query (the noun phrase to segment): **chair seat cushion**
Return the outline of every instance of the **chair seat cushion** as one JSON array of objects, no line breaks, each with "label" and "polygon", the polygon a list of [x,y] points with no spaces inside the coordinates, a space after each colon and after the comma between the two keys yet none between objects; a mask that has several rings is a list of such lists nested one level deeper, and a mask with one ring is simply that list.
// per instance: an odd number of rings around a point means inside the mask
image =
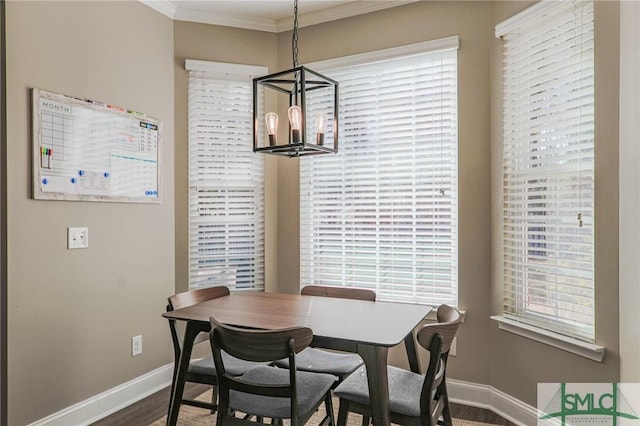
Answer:
[{"label": "chair seat cushion", "polygon": [[[330,374],[342,377],[351,373],[363,364],[362,358],[357,354],[332,352],[310,347],[308,347],[296,355],[296,366],[299,371],[306,371],[324,373]],[[276,361],[277,366],[283,368],[289,368],[289,363],[288,358]]]},{"label": "chair seat cushion", "polygon": [[[424,385],[424,376],[399,368],[388,366],[388,376],[390,407],[391,412],[414,417],[420,417],[420,399],[423,383]],[[344,380],[334,391],[337,396],[344,399],[365,405],[369,405],[369,393],[367,376],[365,367],[361,367]]]},{"label": "chair seat cushion", "polygon": [[[290,399],[247,394],[235,391],[230,391],[229,407],[238,411],[264,417],[277,418],[290,418]],[[325,396],[337,378],[327,374],[302,372],[297,371],[297,385],[299,414],[302,416],[310,412]],[[265,366],[258,366],[249,370],[241,376],[242,380],[253,383],[264,384],[289,384],[289,370]]]},{"label": "chair seat cushion", "polygon": [[[243,374],[248,370],[259,365],[266,365],[269,363],[259,363],[250,361],[246,361],[232,356],[223,351],[221,352],[226,371],[231,375],[235,376],[239,376]],[[192,361],[189,366],[188,371],[190,373],[209,375],[216,375],[216,370],[212,356]]]}]

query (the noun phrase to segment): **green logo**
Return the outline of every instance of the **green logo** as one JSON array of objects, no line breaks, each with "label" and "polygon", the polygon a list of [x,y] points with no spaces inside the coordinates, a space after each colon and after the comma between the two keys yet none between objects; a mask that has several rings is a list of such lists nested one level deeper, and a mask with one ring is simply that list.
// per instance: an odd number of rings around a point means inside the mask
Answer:
[{"label": "green logo", "polygon": [[[610,384],[571,384],[561,383],[556,389],[551,397],[542,412],[546,414],[540,416],[539,420],[553,420],[552,424],[558,424],[565,426],[583,424],[603,424],[619,426],[622,419],[639,420],[633,406],[621,391],[619,385],[615,383]],[[541,387],[547,385],[555,386],[559,384],[538,384],[538,405],[541,405]],[[636,392],[632,400],[636,401]],[[538,424],[548,424],[543,421]],[[550,390],[547,388],[547,396]]]}]

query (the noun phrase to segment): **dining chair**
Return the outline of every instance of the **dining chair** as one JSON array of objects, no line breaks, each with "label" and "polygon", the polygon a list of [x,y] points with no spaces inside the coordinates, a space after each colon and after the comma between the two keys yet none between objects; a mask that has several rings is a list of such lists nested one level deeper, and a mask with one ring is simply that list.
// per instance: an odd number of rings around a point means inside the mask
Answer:
[{"label": "dining chair", "polygon": [[[328,408],[325,416],[319,424],[333,426],[335,422],[331,398],[331,387],[335,380],[334,376],[326,374],[303,372],[296,369],[296,355],[310,344],[313,338],[313,331],[307,327],[295,327],[272,330],[262,330],[241,328],[223,324],[210,317],[211,326],[210,339],[218,378],[219,398],[219,407],[217,415],[217,425],[248,424],[247,416],[255,416],[258,420],[251,424],[264,424],[261,419],[270,418],[272,423],[281,424],[284,419],[289,419],[292,426],[303,425],[313,416],[323,401]],[[253,362],[268,362],[287,357],[292,369],[284,369],[263,365],[254,366],[239,377],[229,373],[223,351],[237,358]],[[246,413],[244,418],[235,417],[237,413]]]},{"label": "dining chair", "polygon": [[[390,406],[390,419],[392,423],[403,425],[412,425],[433,426],[440,424],[451,426],[452,422],[446,386],[446,365],[451,344],[461,321],[460,313],[454,308],[447,305],[439,305],[437,312],[437,322],[424,325],[417,334],[418,343],[429,351],[429,361],[425,376],[392,366],[387,366]],[[363,414],[363,424],[367,424],[371,415],[366,369],[362,367],[345,379],[333,392],[339,397],[339,405],[338,426],[346,425],[349,412]]]},{"label": "dining chair", "polygon": [[376,295],[375,291],[368,289],[354,287],[334,286],[308,285],[301,289],[301,295],[317,296],[359,300],[372,301],[376,301]]},{"label": "dining chair", "polygon": [[[308,347],[299,354],[296,360],[298,369],[304,371],[331,374],[338,378],[334,387],[341,381],[364,363],[360,355],[352,353],[344,353],[325,350],[312,347]],[[301,288],[301,295],[317,296],[370,301],[376,301],[376,294],[373,290],[353,287],[329,286],[310,285]],[[287,359],[283,359],[276,362],[277,366],[283,368],[289,368],[289,364]]]},{"label": "dining chair", "polygon": [[[191,361],[185,376],[185,382],[211,385],[213,390],[211,402],[202,401],[183,398],[181,404],[209,409],[213,413],[217,408],[217,395],[216,391],[217,377],[212,355],[203,358]],[[230,291],[225,285],[216,287],[204,288],[176,294],[168,297],[167,312],[210,300],[229,295]],[[175,385],[177,368],[182,350],[182,337],[175,320],[169,319],[169,323],[174,350],[174,369],[172,383],[172,392]],[[234,358],[224,354],[230,374],[240,375],[256,364]],[[194,345],[210,340],[208,333],[202,332],[195,338]]]}]

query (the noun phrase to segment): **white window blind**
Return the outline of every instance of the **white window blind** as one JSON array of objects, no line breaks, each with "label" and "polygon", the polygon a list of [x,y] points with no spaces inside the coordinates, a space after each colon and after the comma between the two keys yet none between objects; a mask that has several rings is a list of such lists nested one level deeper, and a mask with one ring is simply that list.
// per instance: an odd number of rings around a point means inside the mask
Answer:
[{"label": "white window blind", "polygon": [[301,283],[363,287],[375,290],[380,300],[457,305],[457,247],[458,193],[457,170],[457,52],[458,38],[454,37],[436,50],[412,46],[410,56],[392,50],[322,64],[314,64],[312,68],[340,82],[340,145],[338,154],[303,158],[300,166],[301,192]]},{"label": "white window blind", "polygon": [[504,316],[521,322],[589,342],[594,342],[594,66],[593,3],[589,1],[543,2],[497,27],[497,35],[504,37],[504,69],[503,104],[504,124],[503,168],[503,252]]},{"label": "white window blind", "polygon": [[256,67],[243,67],[237,65],[187,61],[186,67],[189,71],[189,270],[190,289],[226,285],[232,290],[251,289],[264,289],[264,189],[263,156],[252,153],[252,92],[251,79]]}]

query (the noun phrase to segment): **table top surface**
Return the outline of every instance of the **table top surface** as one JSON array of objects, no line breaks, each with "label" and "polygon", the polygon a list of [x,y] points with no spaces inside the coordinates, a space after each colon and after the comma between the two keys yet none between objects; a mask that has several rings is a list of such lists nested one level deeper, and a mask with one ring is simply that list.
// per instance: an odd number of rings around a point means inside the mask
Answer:
[{"label": "table top surface", "polygon": [[424,305],[384,302],[376,302],[336,298],[276,293],[252,292],[239,292],[184,308],[165,313],[164,317],[177,320],[209,323],[209,317],[213,316],[217,320],[224,323],[254,328],[273,329],[307,325],[317,336],[389,347],[399,344],[412,329],[433,309],[429,306]]}]

